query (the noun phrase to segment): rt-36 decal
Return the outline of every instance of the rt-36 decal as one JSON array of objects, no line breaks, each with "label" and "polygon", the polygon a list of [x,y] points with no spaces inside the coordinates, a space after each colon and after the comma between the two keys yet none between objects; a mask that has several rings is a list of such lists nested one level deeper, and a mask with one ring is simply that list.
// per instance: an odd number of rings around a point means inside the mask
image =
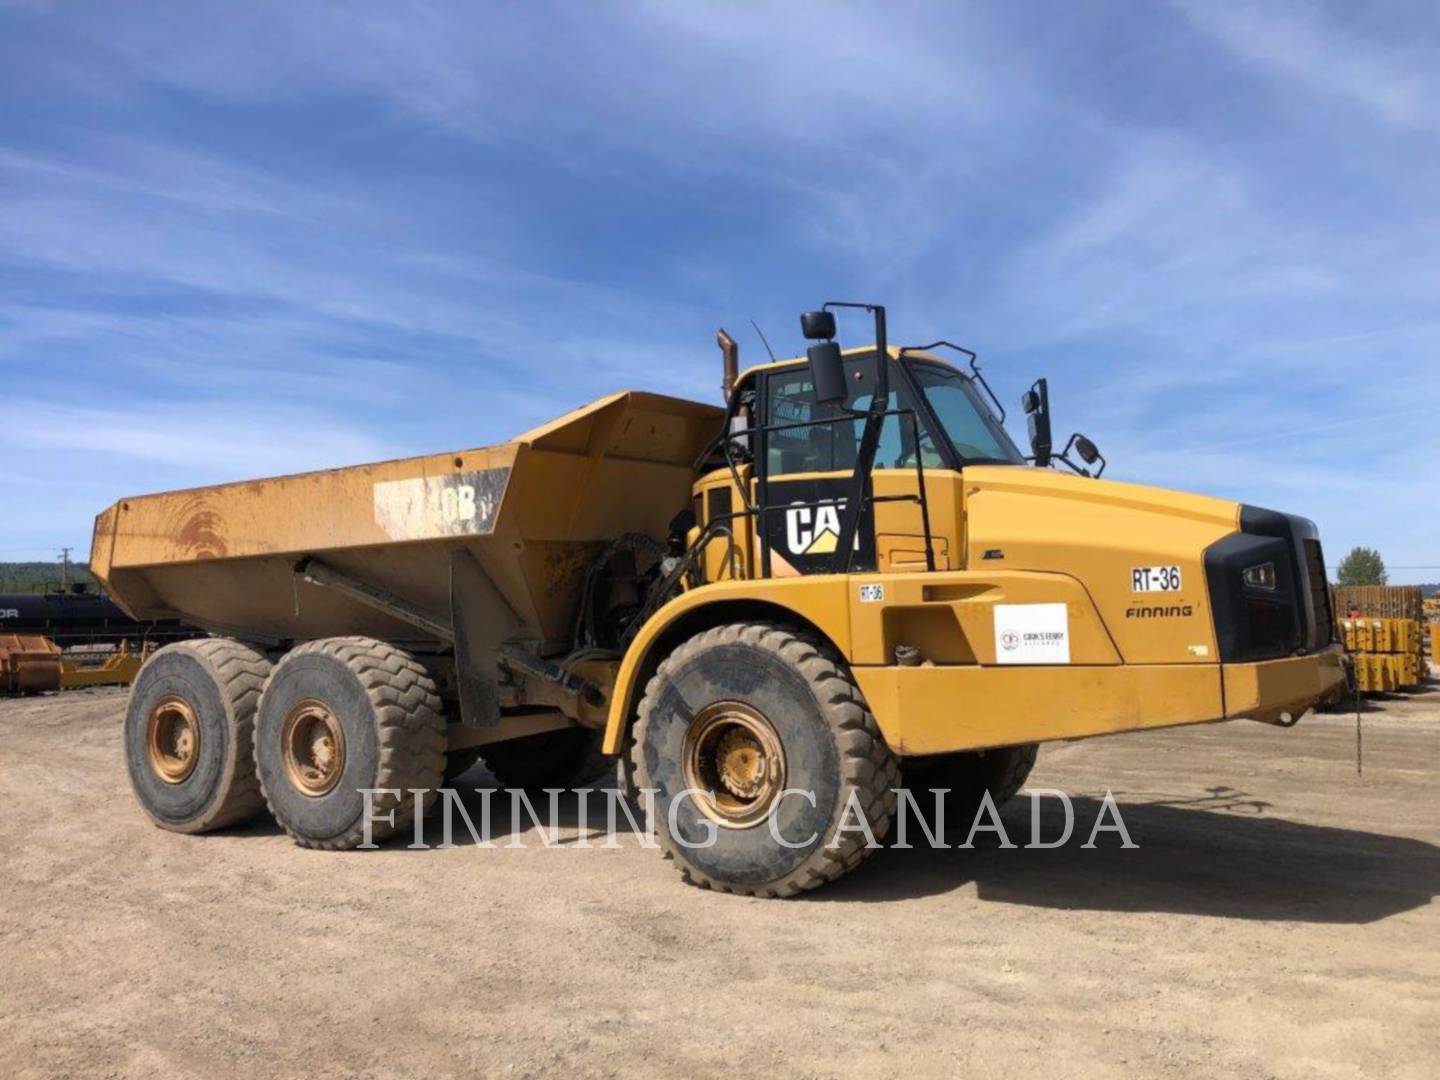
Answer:
[{"label": "rt-36 decal", "polygon": [[1131,583],[1133,592],[1180,592],[1182,583],[1180,567],[1176,565],[1163,566],[1134,567],[1131,572]]}]

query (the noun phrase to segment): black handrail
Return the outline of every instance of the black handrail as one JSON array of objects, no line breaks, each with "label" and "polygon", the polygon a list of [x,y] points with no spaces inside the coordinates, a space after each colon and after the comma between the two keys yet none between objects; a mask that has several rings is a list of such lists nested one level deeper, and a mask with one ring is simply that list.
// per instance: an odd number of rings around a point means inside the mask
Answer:
[{"label": "black handrail", "polygon": [[1006,412],[1003,405],[986,380],[981,372],[977,353],[963,346],[944,340],[939,340],[926,345],[901,347],[898,358],[902,359],[908,354],[932,350],[939,347],[949,348],[967,357],[969,366],[975,380],[979,382],[998,411],[998,420],[1003,424],[1006,419]]}]

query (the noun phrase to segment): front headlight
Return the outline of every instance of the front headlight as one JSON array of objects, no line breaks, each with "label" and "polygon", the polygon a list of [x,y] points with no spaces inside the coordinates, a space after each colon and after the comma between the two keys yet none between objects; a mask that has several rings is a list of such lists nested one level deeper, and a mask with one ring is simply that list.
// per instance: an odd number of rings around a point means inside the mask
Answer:
[{"label": "front headlight", "polygon": [[1243,570],[1242,575],[1243,584],[1247,587],[1273,591],[1276,587],[1276,570],[1273,562],[1267,562],[1249,567]]}]

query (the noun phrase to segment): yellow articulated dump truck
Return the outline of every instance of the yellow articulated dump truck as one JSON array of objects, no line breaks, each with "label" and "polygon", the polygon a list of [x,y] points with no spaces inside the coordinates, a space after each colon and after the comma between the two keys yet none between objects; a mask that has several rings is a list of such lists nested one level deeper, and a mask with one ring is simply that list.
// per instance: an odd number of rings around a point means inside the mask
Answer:
[{"label": "yellow articulated dump truck", "polygon": [[[499,446],[121,500],[98,516],[90,567],[136,619],[180,619],[216,635],[156,651],[133,684],[124,732],[128,768],[138,799],[158,826],[191,834],[234,824],[266,809],[303,846],[341,849],[408,828],[445,783],[481,759],[506,786],[568,787],[592,784],[618,756],[632,790],[653,792],[657,838],[692,883],[739,893],[784,897],[837,878],[871,850],[847,809],[883,838],[906,780],[975,801],[1017,792],[1041,742],[1243,717],[1288,725],[1344,678],[1315,527],[1305,519],[1228,501],[1100,479],[1105,459],[1079,434],[1056,452],[1043,379],[1024,396],[1031,454],[1014,444],[971,352],[948,343],[891,348],[881,306],[833,303],[801,317],[808,356],[739,371],[735,343],[721,330],[725,408],[633,391],[607,397]],[[841,350],[834,313],[855,308],[873,320],[874,345]]]}]

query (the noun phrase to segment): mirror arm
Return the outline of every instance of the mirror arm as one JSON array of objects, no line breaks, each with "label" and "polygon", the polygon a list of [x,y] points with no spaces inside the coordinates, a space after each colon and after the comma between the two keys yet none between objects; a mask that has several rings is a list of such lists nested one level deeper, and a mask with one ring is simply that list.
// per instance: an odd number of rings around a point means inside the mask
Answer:
[{"label": "mirror arm", "polygon": [[842,516],[835,558],[835,573],[848,573],[853,562],[855,537],[862,517],[866,484],[872,472],[889,400],[889,361],[886,310],[880,305],[852,302],[827,301],[821,309],[844,308],[862,309],[873,315],[875,328],[876,382],[860,439],[845,512]]},{"label": "mirror arm", "polygon": [[1033,456],[1031,460],[1039,467],[1047,467],[1054,456],[1048,401],[1048,385],[1043,377],[1036,380],[1030,389],[1022,398],[1026,413]]},{"label": "mirror arm", "polygon": [[1070,437],[1063,450],[1053,456],[1079,475],[1089,478],[1100,478],[1108,462],[1095,448],[1096,457],[1100,464],[1099,468],[1092,474],[1089,469],[1075,464],[1067,457],[1070,451],[1083,436],[1078,432],[1074,432]]}]

